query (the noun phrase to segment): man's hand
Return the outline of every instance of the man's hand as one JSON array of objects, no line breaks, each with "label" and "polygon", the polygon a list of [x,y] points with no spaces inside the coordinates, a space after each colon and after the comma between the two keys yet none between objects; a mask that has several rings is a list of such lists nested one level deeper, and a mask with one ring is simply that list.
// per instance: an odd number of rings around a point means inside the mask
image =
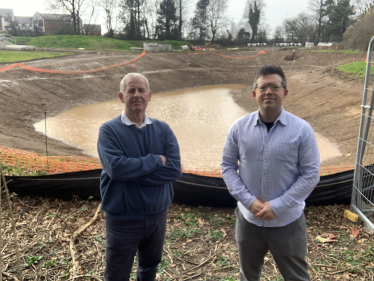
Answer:
[{"label": "man's hand", "polygon": [[269,201],[266,201],[263,206],[262,211],[261,209],[258,213],[254,213],[256,216],[257,217],[263,220],[271,220],[275,218],[276,216],[276,215],[270,205]]},{"label": "man's hand", "polygon": [[161,155],[160,156],[162,160],[164,166],[167,162],[167,160],[165,156]]},{"label": "man's hand", "polygon": [[255,199],[255,200],[251,205],[249,209],[253,214],[257,215],[257,213],[261,211],[264,207],[264,202],[263,202],[259,199]]}]

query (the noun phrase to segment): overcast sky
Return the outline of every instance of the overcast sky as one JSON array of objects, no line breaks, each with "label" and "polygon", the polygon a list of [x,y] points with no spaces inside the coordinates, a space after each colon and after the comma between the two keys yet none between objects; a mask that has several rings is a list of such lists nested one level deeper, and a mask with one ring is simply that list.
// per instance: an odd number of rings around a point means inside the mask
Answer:
[{"label": "overcast sky", "polygon": [[[300,12],[308,12],[308,0],[264,0],[266,7],[264,12],[265,14],[265,22],[271,29],[271,37],[275,28],[275,27],[283,23],[284,19],[296,17]],[[8,8],[13,9],[15,16],[33,16],[35,12],[46,13],[51,13],[52,11],[48,10],[48,3],[44,0],[0,0],[0,8]],[[247,0],[229,0],[228,17],[238,23],[243,16],[243,14]],[[103,13],[100,13],[97,17],[96,22],[102,25],[102,30],[105,30],[105,22]],[[189,7],[191,14],[195,8],[196,2],[199,0],[191,0]]]}]

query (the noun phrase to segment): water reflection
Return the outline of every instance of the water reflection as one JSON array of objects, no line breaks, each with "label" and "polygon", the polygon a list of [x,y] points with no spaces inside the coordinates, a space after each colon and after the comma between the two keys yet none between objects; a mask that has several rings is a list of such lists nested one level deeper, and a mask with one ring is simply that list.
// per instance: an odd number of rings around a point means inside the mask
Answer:
[{"label": "water reflection", "polygon": [[[235,120],[247,114],[245,110],[235,103],[229,93],[233,89],[245,88],[239,85],[220,85],[218,86],[209,86],[186,90],[152,95],[152,99],[148,106],[147,112],[149,116],[167,122],[177,136],[181,151],[182,163],[184,167],[199,168],[218,168],[221,160],[222,149],[228,130]],[[98,130],[102,123],[119,115],[125,107],[117,98],[116,100],[82,106],[66,111],[55,117],[47,119],[47,133],[49,137],[55,138],[82,149],[88,154],[98,157],[96,145]],[[339,151],[331,142],[316,133],[321,155],[321,162],[331,157],[340,155]],[[37,131],[44,133],[44,120],[34,125]]]}]

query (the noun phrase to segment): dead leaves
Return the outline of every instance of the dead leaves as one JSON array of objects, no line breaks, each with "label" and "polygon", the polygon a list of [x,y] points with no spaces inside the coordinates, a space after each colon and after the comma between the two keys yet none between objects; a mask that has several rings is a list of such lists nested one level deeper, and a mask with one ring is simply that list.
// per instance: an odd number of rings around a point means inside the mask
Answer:
[{"label": "dead leaves", "polygon": [[[169,210],[167,230],[163,259],[160,265],[158,280],[237,280],[239,276],[239,265],[237,248],[235,238],[235,217],[233,209],[200,208],[172,204]],[[37,256],[44,256],[41,260],[31,268],[22,268],[22,280],[44,280],[48,279],[67,280],[72,277],[69,271],[73,266],[69,246],[72,234],[93,217],[100,202],[74,201],[67,201],[29,197],[13,198],[13,207],[17,215],[27,206],[29,213],[18,215],[16,227],[19,239],[21,258]],[[368,281],[374,274],[374,236],[368,231],[359,227],[360,232],[358,238],[352,238],[352,227],[359,228],[343,218],[343,213],[347,206],[312,206],[305,209],[308,234],[308,259],[312,280],[341,280]],[[102,280],[105,260],[105,225],[103,213],[98,213],[98,220],[94,222],[75,239],[76,259],[81,267],[77,271],[78,277],[74,280],[89,280],[90,275],[94,280]],[[15,267],[15,242],[12,236],[12,227],[6,204],[2,209],[3,224],[2,235],[4,241],[2,250],[2,254],[7,274],[13,277],[12,271]],[[272,256],[268,254],[265,258],[263,274],[268,280],[277,280],[281,276]],[[326,232],[333,233],[338,241],[334,243],[318,243],[313,238]],[[46,262],[56,265],[47,268]]]}]

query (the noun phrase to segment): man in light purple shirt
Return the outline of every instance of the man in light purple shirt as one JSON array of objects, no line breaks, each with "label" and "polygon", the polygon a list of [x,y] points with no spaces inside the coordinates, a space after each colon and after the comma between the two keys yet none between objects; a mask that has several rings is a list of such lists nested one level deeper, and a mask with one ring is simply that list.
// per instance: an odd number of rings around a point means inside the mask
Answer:
[{"label": "man in light purple shirt", "polygon": [[259,109],[237,120],[230,129],[225,142],[221,166],[222,170],[222,175],[231,194],[238,202],[238,207],[235,212],[237,217],[236,232],[236,237],[239,253],[241,281],[259,281],[265,255],[270,250],[285,280],[311,280],[308,271],[308,265],[305,259],[307,244],[307,233],[304,212],[305,200],[315,187],[319,180],[320,167],[319,152],[315,135],[313,129],[307,122],[284,110],[282,106],[282,101],[288,94],[286,78],[282,69],[277,66],[263,66],[255,76],[252,94],[258,103]]}]

